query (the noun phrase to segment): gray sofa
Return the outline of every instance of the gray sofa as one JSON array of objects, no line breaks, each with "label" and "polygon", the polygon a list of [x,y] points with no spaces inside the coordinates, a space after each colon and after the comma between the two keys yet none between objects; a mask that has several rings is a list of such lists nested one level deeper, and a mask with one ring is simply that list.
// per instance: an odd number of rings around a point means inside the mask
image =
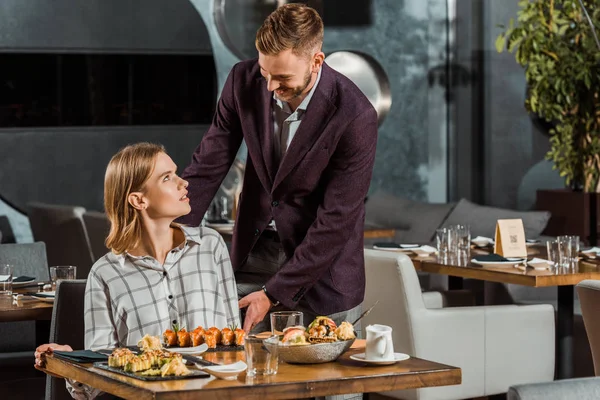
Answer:
[{"label": "gray sofa", "polygon": [[369,197],[366,203],[366,226],[376,228],[392,228],[396,230],[395,242],[402,243],[429,243],[434,240],[436,228],[459,223],[470,225],[472,237],[479,236],[494,237],[496,223],[497,219],[522,219],[527,239],[537,239],[542,238],[542,232],[545,228],[550,217],[550,213],[546,211],[518,211],[476,204],[464,198],[455,203],[429,203],[410,200],[402,197],[397,197],[383,191],[378,191]]}]

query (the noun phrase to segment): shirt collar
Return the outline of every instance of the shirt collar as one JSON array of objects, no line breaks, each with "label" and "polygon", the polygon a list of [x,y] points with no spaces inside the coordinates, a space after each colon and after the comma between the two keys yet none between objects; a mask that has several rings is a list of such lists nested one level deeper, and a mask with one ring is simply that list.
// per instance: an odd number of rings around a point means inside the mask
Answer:
[{"label": "shirt collar", "polygon": [[[297,108],[296,110],[306,111],[309,103],[313,95],[320,80],[322,70],[322,66],[319,70],[316,81],[310,91]],[[285,106],[281,100],[276,97],[275,92],[273,92],[273,98],[278,106],[282,109],[289,111],[289,107],[286,102]]]}]

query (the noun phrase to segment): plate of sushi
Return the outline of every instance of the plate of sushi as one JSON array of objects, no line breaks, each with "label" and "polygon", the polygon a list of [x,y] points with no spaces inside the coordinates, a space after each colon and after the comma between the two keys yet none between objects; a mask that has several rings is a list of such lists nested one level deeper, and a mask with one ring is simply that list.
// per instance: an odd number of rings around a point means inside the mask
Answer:
[{"label": "plate of sushi", "polygon": [[279,355],[285,362],[292,363],[307,364],[331,362],[335,360],[352,346],[356,338],[356,335],[352,324],[346,321],[342,322],[338,327],[331,318],[324,316],[318,316],[307,328],[300,326],[289,327],[284,329],[279,348]]},{"label": "plate of sushi", "polygon": [[149,381],[178,379],[200,377],[208,377],[209,375],[194,365],[186,366],[181,354],[167,351],[163,347],[160,338],[155,336],[145,335],[138,343],[139,351],[137,352],[129,348],[117,348],[112,351],[108,358],[108,362],[97,362],[93,364],[95,367],[139,379]]},{"label": "plate of sushi", "polygon": [[205,329],[201,326],[196,327],[193,331],[188,331],[184,328],[181,328],[175,323],[172,328],[167,330],[163,334],[163,342],[164,346],[167,351],[174,351],[183,354],[197,355],[207,351],[234,351],[243,350],[244,338],[245,333],[243,329],[238,328],[235,326],[219,329],[216,327],[212,327]]}]

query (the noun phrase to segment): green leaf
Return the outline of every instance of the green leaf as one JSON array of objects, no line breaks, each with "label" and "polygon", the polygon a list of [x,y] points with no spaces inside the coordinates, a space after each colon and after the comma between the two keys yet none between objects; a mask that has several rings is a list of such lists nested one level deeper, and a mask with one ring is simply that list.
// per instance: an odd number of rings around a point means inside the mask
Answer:
[{"label": "green leaf", "polygon": [[495,44],[496,49],[498,53],[501,53],[503,50],[505,46],[506,41],[506,37],[502,34],[500,34],[497,38]]}]

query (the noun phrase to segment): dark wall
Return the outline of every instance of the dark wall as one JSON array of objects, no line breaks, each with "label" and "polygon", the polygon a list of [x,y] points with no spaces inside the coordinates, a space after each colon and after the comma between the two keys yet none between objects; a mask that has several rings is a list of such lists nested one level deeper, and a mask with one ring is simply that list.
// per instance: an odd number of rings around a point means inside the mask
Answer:
[{"label": "dark wall", "polygon": [[189,126],[116,127],[78,128],[21,131],[9,130],[0,130],[0,193],[5,200],[23,211],[27,202],[40,201],[49,203],[79,205],[95,210],[102,210],[103,182],[106,165],[114,153],[120,148],[128,144],[143,141],[162,143],[181,171],[189,163],[191,155],[208,126]]},{"label": "dark wall", "polygon": [[82,1],[64,0],[1,0],[0,5],[0,51],[33,51],[42,49],[45,53],[52,49],[59,50],[117,52],[173,52],[212,53],[211,46],[207,30],[194,6],[187,0],[86,0]]}]

